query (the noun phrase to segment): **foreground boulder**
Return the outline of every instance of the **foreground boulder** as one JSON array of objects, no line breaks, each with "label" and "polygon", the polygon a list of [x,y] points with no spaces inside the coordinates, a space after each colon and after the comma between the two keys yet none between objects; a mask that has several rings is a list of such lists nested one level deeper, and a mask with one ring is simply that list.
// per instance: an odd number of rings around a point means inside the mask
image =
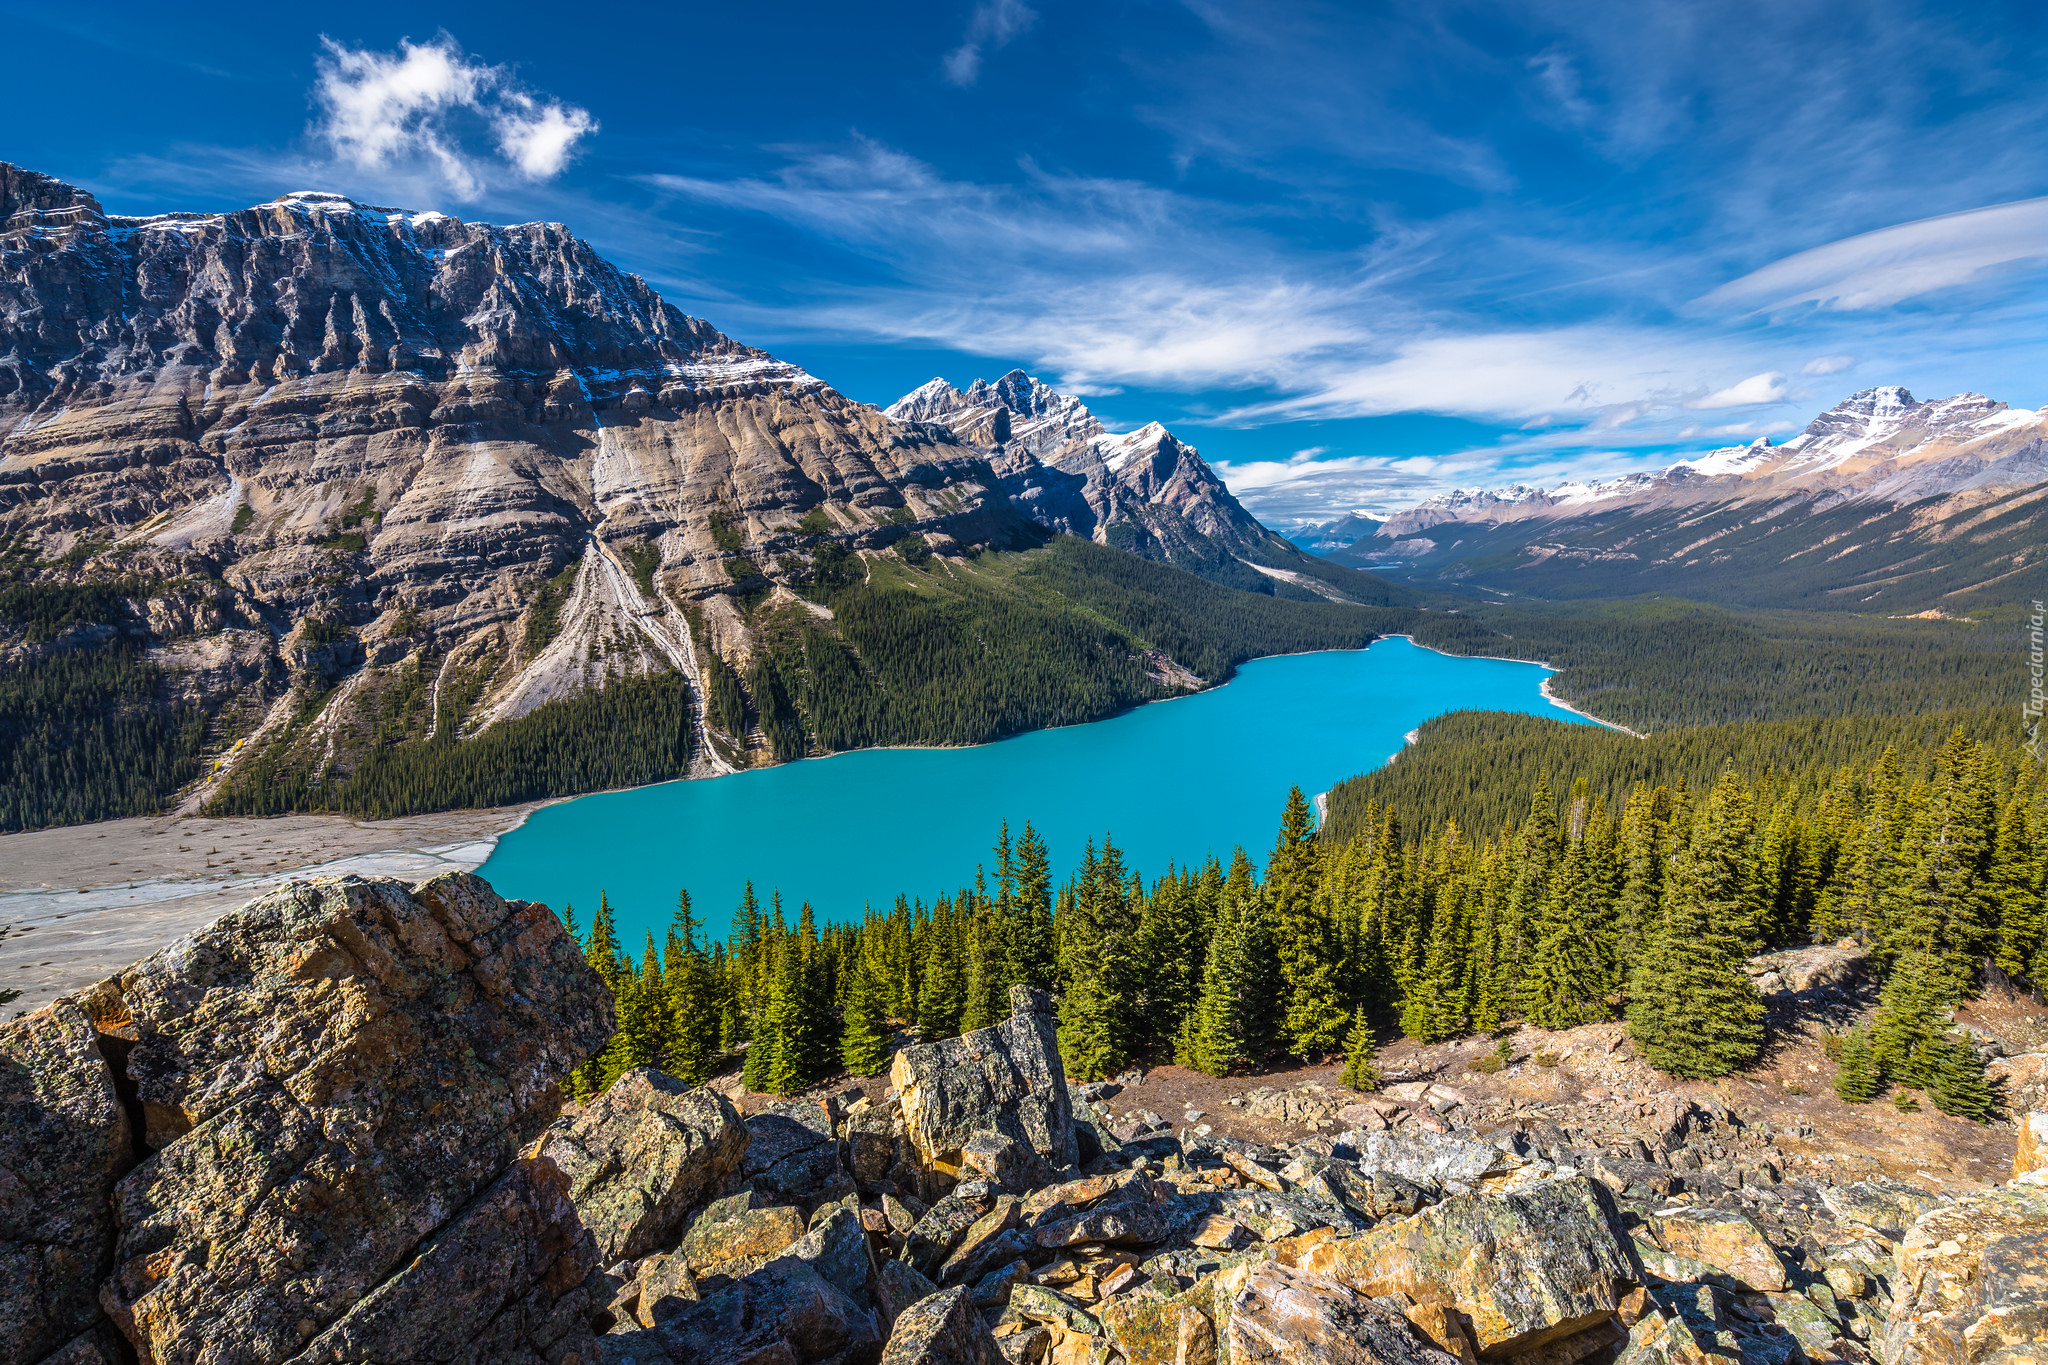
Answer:
[{"label": "foreground boulder", "polygon": [[1072,1111],[1057,1043],[1050,997],[1025,985],[1011,990],[1012,1017],[1002,1024],[933,1043],[904,1048],[897,1053],[890,1078],[900,1098],[906,1135],[927,1164],[953,1174],[959,1172],[962,1152],[980,1132],[1009,1138],[1049,1170],[1031,1172],[1039,1183],[1053,1171],[1075,1165],[1078,1158]]},{"label": "foreground boulder", "polygon": [[1334,1280],[1371,1298],[1399,1293],[1416,1302],[1446,1304],[1465,1317],[1480,1354],[1490,1358],[1519,1354],[1609,1322],[1644,1275],[1629,1245],[1619,1233],[1607,1190],[1584,1176],[1544,1183],[1506,1196],[1464,1195],[1354,1237],[1303,1239],[1304,1245],[1283,1249],[1282,1261]]},{"label": "foreground boulder", "polygon": [[741,1168],[742,1179],[771,1203],[803,1203],[808,1206],[838,1198],[854,1189],[851,1178],[845,1173],[831,1115],[821,1104],[794,1101],[777,1104],[744,1120],[749,1137]]},{"label": "foreground boulder", "polygon": [[550,1131],[540,1154],[554,1162],[569,1179],[572,1196],[585,1226],[593,1233],[603,1265],[639,1257],[676,1241],[690,1212],[737,1181],[750,1134],[730,1099],[708,1088],[691,1089],[682,1082],[648,1067],[625,1073],[572,1120],[559,1121]]},{"label": "foreground boulder", "polygon": [[133,1163],[130,1126],[93,1027],[70,1000],[62,1000],[0,1030],[0,1365],[21,1365],[42,1359],[91,1327],[100,1316],[97,1287],[111,1264],[114,1227],[108,1200],[115,1183]]},{"label": "foreground boulder", "polygon": [[96,1299],[145,1361],[233,1364],[282,1360],[564,1359],[593,1350],[589,1278],[597,1254],[551,1161],[519,1161],[560,1109],[557,1081],[611,1034],[611,998],[547,907],[506,901],[466,873],[419,885],[347,877],[290,883],[85,993],[0,1029],[0,1052],[31,1063],[0,1072],[0,1102],[11,1109],[0,1135],[0,1205],[13,1275],[0,1275],[0,1360],[34,1362],[61,1333],[86,1331],[66,1360],[110,1359],[103,1327],[84,1321]]},{"label": "foreground boulder", "polygon": [[1919,1218],[1898,1245],[1893,1286],[1894,1302],[1885,1334],[1883,1358],[1887,1365],[1956,1365],[1960,1362],[2037,1362],[2048,1356],[2041,1343],[2048,1342],[2048,1179],[2032,1174],[1997,1189],[1935,1208]]}]

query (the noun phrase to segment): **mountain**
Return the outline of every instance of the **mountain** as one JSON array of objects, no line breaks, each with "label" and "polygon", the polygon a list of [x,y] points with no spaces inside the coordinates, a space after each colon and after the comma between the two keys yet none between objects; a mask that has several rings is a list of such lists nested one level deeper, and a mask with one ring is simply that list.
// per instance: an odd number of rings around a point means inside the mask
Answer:
[{"label": "mountain", "polygon": [[1385,585],[1362,581],[1311,557],[1261,524],[1240,504],[1201,456],[1156,421],[1124,434],[1113,434],[1080,402],[1016,368],[995,381],[974,380],[964,391],[937,377],[888,406],[886,415],[942,439],[950,438],[985,455],[1011,501],[1047,527],[1181,567],[1228,586],[1309,600],[1317,597],[1385,603]]},{"label": "mountain", "polygon": [[1972,392],[1925,402],[1898,385],[1854,393],[1780,446],[1765,438],[1612,480],[1452,491],[1395,514],[1368,540],[1334,556],[1342,561],[1387,568],[1399,562],[1407,577],[1549,597],[1599,596],[1661,590],[1744,604],[1939,609],[2040,595],[2044,570],[2035,524],[2048,490],[2048,408],[2029,412]]},{"label": "mountain", "polygon": [[[1257,540],[1262,533],[1191,451],[1162,434],[1096,454],[1060,445],[1053,464],[1009,438],[982,446],[937,423],[900,421],[668,304],[559,224],[490,225],[306,191],[230,213],[123,217],[52,177],[0,164],[0,828],[146,809],[195,776],[187,807],[263,810],[337,804],[352,810],[492,802],[648,780],[865,743],[958,742],[1106,713],[1225,675],[1247,649],[1320,647],[1364,629],[1350,618],[1266,614],[1227,640],[1214,629],[1182,659],[1088,602],[1112,576],[1128,597],[1125,570],[1059,549],[1068,528],[1181,563],[1191,545],[1277,605],[1402,599],[1407,591]],[[1058,593],[979,560],[1054,543],[1027,572],[1067,574]],[[1253,571],[1229,553],[1240,544],[1285,565],[1285,555],[1316,569]],[[1175,575],[1143,581],[1149,601],[1194,593]],[[1186,527],[1175,545],[1117,527]],[[1170,516],[1138,505],[1147,496],[1178,508]]]},{"label": "mountain", "polygon": [[1383,522],[1354,511],[1334,521],[1323,523],[1301,522],[1286,538],[1299,549],[1318,555],[1349,549],[1378,530]]}]

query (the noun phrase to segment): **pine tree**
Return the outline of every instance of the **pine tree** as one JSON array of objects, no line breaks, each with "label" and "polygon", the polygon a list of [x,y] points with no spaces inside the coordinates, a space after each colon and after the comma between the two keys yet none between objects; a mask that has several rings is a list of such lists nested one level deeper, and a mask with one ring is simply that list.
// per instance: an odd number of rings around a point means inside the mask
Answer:
[{"label": "pine tree", "polygon": [[1120,851],[1106,835],[1100,855],[1090,846],[1084,853],[1082,869],[1073,889],[1072,912],[1060,946],[1067,983],[1058,1004],[1058,1033],[1062,1056],[1071,1073],[1085,1080],[1101,1078],[1120,1068],[1131,1056],[1135,1039],[1129,1022],[1137,1004],[1137,928],[1136,897]]},{"label": "pine tree", "polygon": [[1011,957],[1005,974],[1008,981],[1050,991],[1056,986],[1056,960],[1050,864],[1046,845],[1028,820],[1016,843],[1014,857],[1015,879],[1012,924],[1005,943]]},{"label": "pine tree", "polygon": [[1876,1096],[1883,1083],[1873,1055],[1867,1033],[1862,1029],[1854,1029],[1847,1034],[1843,1042],[1841,1062],[1833,1083],[1834,1093],[1845,1102],[1853,1104],[1867,1103]]},{"label": "pine tree", "polygon": [[1531,955],[1521,978],[1522,1015],[1538,1027],[1558,1031],[1609,1017],[1608,1005],[1602,997],[1606,971],[1589,908],[1594,889],[1585,861],[1584,843],[1573,843],[1558,864],[1526,935]]},{"label": "pine tree", "polygon": [[966,993],[966,979],[960,946],[950,913],[941,918],[936,912],[928,930],[928,942],[918,999],[917,1019],[921,1038],[928,1042],[959,1034]]},{"label": "pine tree", "polygon": [[2034,971],[2034,961],[2048,939],[2048,922],[2044,922],[2043,884],[2044,852],[2031,826],[2024,788],[2028,775],[2023,773],[2018,790],[2006,803],[2000,817],[1989,870],[1990,889],[1997,908],[1996,965],[2009,976],[2026,976]]},{"label": "pine tree", "polygon": [[1959,993],[1942,960],[1930,951],[1914,950],[1900,958],[1883,986],[1872,1032],[1872,1049],[1878,1065],[1889,1078],[1922,1089],[1931,1088],[1927,1045],[1945,1035]]},{"label": "pine tree", "polygon": [[1279,835],[1268,865],[1265,886],[1278,945],[1286,996],[1282,1027],[1289,1051],[1301,1059],[1327,1055],[1339,1048],[1348,1018],[1337,977],[1334,935],[1317,908],[1318,865],[1314,816],[1299,786],[1291,788],[1284,807]]},{"label": "pine tree", "polygon": [[1924,1066],[1930,1077],[1927,1089],[1937,1109],[1946,1114],[1986,1122],[1997,1115],[1997,1100],[1986,1074],[1985,1064],[1969,1044],[1960,1040],[1941,1038],[1923,1045],[1926,1054]]},{"label": "pine tree", "polygon": [[1745,933],[1755,922],[1754,885],[1746,855],[1754,821],[1738,774],[1726,771],[1694,820],[1686,848],[1675,860],[1664,895],[1661,922],[1632,979],[1628,1014],[1629,1034],[1646,1060],[1672,1075],[1696,1080],[1722,1075],[1755,1059],[1763,1044],[1763,1005],[1742,967],[1751,947]]},{"label": "pine tree", "polygon": [[1344,1042],[1346,1064],[1339,1083],[1357,1091],[1377,1090],[1381,1080],[1376,1064],[1376,1048],[1372,1031],[1361,1008],[1354,1014],[1352,1026]]},{"label": "pine tree", "polygon": [[1241,849],[1236,852],[1223,894],[1205,967],[1202,991],[1177,1048],[1180,1063],[1218,1077],[1237,1073],[1265,1061],[1275,1047],[1280,969],[1264,897],[1260,894],[1248,860]]},{"label": "pine tree", "polygon": [[696,939],[700,924],[694,915],[687,891],[681,891],[664,956],[664,974],[668,998],[669,1030],[666,1047],[666,1070],[690,1085],[702,1085],[711,1078],[721,1041],[724,1011],[719,979]]},{"label": "pine tree", "polygon": [[849,978],[846,997],[842,1009],[843,1026],[841,1052],[843,1063],[850,1073],[860,1076],[876,1076],[889,1067],[892,1057],[892,1037],[883,1006],[883,984],[872,963],[864,957],[856,963]]}]

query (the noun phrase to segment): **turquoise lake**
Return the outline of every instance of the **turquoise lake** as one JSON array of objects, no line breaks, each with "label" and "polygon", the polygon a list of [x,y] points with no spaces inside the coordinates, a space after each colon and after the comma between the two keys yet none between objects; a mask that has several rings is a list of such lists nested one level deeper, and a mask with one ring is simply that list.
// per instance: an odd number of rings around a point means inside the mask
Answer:
[{"label": "turquoise lake", "polygon": [[1259,863],[1270,848],[1290,784],[1312,796],[1389,760],[1421,722],[1454,709],[1509,710],[1592,724],[1544,697],[1539,688],[1550,670],[1530,663],[1445,656],[1395,636],[1360,650],[1282,656],[1249,662],[1225,687],[1148,705],[1101,722],[1042,731],[972,748],[863,750],[722,777],[588,796],[540,809],[501,841],[480,872],[505,896],[573,906],[586,927],[602,889],[612,901],[624,944],[636,952],[646,930],[664,934],[680,888],[688,888],[698,915],[721,938],[750,878],[763,902],[778,888],[793,923],[796,907],[808,899],[822,920],[858,919],[867,903],[886,909],[898,893],[927,902],[972,882],[1007,818],[1014,834],[1029,819],[1046,839],[1057,881],[1068,876],[1088,838],[1114,837],[1132,868],[1151,876],[1244,846]]}]

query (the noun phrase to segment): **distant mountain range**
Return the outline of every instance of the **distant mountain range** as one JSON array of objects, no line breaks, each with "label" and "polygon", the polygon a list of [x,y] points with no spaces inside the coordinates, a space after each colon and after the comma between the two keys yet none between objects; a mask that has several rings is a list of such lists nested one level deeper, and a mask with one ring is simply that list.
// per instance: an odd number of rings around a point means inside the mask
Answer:
[{"label": "distant mountain range", "polygon": [[1957,608],[2039,594],[2045,575],[2039,522],[2048,494],[2048,410],[2020,410],[1973,392],[1922,402],[1901,386],[1882,386],[1855,393],[1780,446],[1764,438],[1650,471],[1599,481],[1454,491],[1407,508],[1347,546],[1318,546],[1341,562],[1397,570],[1410,579],[1550,598],[1660,591],[1752,605],[1854,606],[1866,610]]}]

